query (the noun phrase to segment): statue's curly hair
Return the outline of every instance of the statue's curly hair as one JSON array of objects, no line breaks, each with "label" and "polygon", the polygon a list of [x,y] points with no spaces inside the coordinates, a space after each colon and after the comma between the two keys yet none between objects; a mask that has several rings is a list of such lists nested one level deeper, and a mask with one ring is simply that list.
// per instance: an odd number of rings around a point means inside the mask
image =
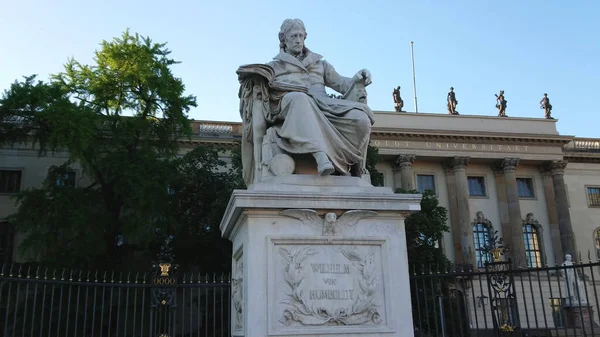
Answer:
[{"label": "statue's curly hair", "polygon": [[307,34],[303,21],[299,19],[286,19],[282,24],[279,32],[278,35],[280,43],[279,45],[280,49],[284,49],[285,51],[285,37],[286,33],[290,31],[294,26],[298,26],[304,31],[305,39],[306,39]]}]

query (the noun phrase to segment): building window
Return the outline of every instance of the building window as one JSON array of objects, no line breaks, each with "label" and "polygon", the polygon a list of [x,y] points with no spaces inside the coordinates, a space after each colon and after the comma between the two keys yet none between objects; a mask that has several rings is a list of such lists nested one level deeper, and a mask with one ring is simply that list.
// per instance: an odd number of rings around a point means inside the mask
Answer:
[{"label": "building window", "polygon": [[10,223],[6,222],[0,222],[0,264],[12,262],[13,249],[14,245],[14,227]]},{"label": "building window", "polygon": [[518,196],[522,198],[535,198],[533,184],[533,179],[531,178],[517,178],[516,181],[517,179]]},{"label": "building window", "polygon": [[21,185],[22,171],[18,170],[0,170],[0,193],[16,193],[20,192]]},{"label": "building window", "polygon": [[74,171],[69,171],[61,177],[58,178],[56,182],[58,186],[62,186],[75,187],[76,179],[76,172]]},{"label": "building window", "polygon": [[550,298],[550,305],[552,312],[553,320],[555,329],[556,328],[562,328],[566,326],[566,320],[564,308],[564,298]]},{"label": "building window", "polygon": [[591,206],[600,206],[600,187],[587,187],[588,205]]},{"label": "building window", "polygon": [[485,183],[484,177],[468,177],[468,181],[469,195],[472,196],[487,196],[486,192]]},{"label": "building window", "polygon": [[490,232],[489,228],[486,224],[482,223],[477,223],[472,227],[474,238],[474,245],[477,267],[479,269],[485,268],[485,262],[491,262],[491,256],[485,251],[485,247],[489,240]]},{"label": "building window", "polygon": [[537,228],[533,225],[528,223],[523,225],[524,240],[525,246],[526,258],[528,267],[533,268],[537,268],[541,267],[541,253],[539,235]]},{"label": "building window", "polygon": [[417,188],[420,193],[424,193],[427,189],[431,191],[435,194],[436,193],[435,186],[435,182],[434,175],[419,175],[421,174],[417,175]]}]

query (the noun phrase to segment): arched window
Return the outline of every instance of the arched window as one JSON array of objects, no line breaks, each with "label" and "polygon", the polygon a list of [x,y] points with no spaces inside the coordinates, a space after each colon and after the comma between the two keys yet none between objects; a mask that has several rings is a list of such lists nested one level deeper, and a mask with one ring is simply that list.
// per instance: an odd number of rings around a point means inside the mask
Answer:
[{"label": "arched window", "polygon": [[598,228],[594,230],[594,235],[593,233],[595,247],[597,258],[598,259],[600,260],[600,228]]},{"label": "arched window", "polygon": [[484,217],[482,212],[477,212],[477,216],[472,223],[472,227],[474,240],[474,246],[477,268],[480,269],[484,268],[486,262],[491,262],[492,258],[490,254],[485,250],[486,246],[489,242],[490,234],[490,222]]},{"label": "arched window", "polygon": [[523,230],[525,249],[526,258],[527,264],[529,268],[537,268],[542,267],[542,261],[541,256],[542,248],[541,250],[540,231],[541,227],[538,221],[533,218],[533,213],[529,213],[526,218],[523,222]]}]

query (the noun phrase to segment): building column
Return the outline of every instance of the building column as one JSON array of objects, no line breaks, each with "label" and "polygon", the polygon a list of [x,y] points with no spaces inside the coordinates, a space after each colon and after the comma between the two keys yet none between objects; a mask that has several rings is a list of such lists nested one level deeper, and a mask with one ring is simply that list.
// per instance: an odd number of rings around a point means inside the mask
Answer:
[{"label": "building column", "polygon": [[514,267],[527,267],[525,257],[525,249],[522,220],[516,177],[516,168],[520,162],[519,158],[504,158],[501,163],[502,171],[503,169],[509,219],[510,223],[509,254],[510,254]]},{"label": "building column", "polygon": [[399,154],[394,164],[394,183],[396,189],[401,188],[408,191],[415,189],[412,166],[416,156],[413,154]]},{"label": "building column", "polygon": [[550,163],[550,172],[553,182],[556,206],[562,251],[565,254],[570,254],[574,256],[578,253],[570,216],[570,212],[567,199],[567,194],[564,181],[564,173],[567,163],[566,161],[561,160],[559,161],[554,161]]},{"label": "building column", "polygon": [[500,227],[502,231],[502,238],[505,238],[505,242],[508,243],[511,239],[511,225],[509,213],[508,209],[508,205],[506,191],[506,187],[504,173],[502,167],[497,165],[492,167],[495,177],[496,186],[498,201],[498,205],[500,220]]},{"label": "building column", "polygon": [[464,264],[471,264],[475,269],[475,256],[473,232],[471,224],[471,219],[469,205],[469,201],[468,182],[466,172],[466,167],[470,159],[469,157],[454,157],[449,160],[448,164],[451,168],[454,174],[454,178],[456,191],[456,201],[458,220],[460,231],[457,235],[460,235],[460,243],[462,255],[460,261]]},{"label": "building column", "polygon": [[553,252],[553,254],[558,261],[554,261],[551,263],[558,263],[563,257],[563,254],[561,240],[561,235],[558,223],[558,218],[554,190],[554,186],[552,176],[548,166],[542,166],[540,170],[542,174],[542,181],[544,186],[546,206],[547,206],[547,211],[549,222],[548,226],[550,230]]},{"label": "building column", "polygon": [[447,162],[443,162],[442,166],[445,173],[448,196],[450,227],[453,243],[453,249],[454,258],[453,262],[459,264],[463,263],[462,259],[461,236],[460,223],[458,217],[457,193],[454,173],[452,167],[448,166]]}]

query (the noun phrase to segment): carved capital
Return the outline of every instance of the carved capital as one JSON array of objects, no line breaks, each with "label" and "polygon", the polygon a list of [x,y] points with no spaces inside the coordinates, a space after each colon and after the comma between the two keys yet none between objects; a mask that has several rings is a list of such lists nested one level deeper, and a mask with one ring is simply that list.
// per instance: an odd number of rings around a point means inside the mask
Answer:
[{"label": "carved capital", "polygon": [[445,161],[444,166],[445,164],[445,167],[453,171],[462,170],[466,169],[466,167],[470,161],[470,157],[452,157]]},{"label": "carved capital", "polygon": [[502,169],[504,173],[513,172],[515,172],[520,160],[519,158],[504,158],[501,163],[500,166]]},{"label": "carved capital", "polygon": [[502,163],[495,163],[490,166],[495,176],[500,176],[504,175],[504,171],[501,164]]},{"label": "carved capital", "polygon": [[540,165],[539,166],[539,170],[543,177],[544,176],[550,176],[551,174],[550,165],[548,164],[542,164]]},{"label": "carved capital", "polygon": [[394,163],[394,167],[398,169],[403,169],[408,167],[412,167],[412,165],[415,160],[416,156],[413,154],[399,154]]},{"label": "carved capital", "polygon": [[548,166],[548,171],[549,169],[551,175],[553,176],[558,175],[564,175],[564,172],[566,167],[568,163],[566,160],[558,160],[556,161],[552,161]]}]

